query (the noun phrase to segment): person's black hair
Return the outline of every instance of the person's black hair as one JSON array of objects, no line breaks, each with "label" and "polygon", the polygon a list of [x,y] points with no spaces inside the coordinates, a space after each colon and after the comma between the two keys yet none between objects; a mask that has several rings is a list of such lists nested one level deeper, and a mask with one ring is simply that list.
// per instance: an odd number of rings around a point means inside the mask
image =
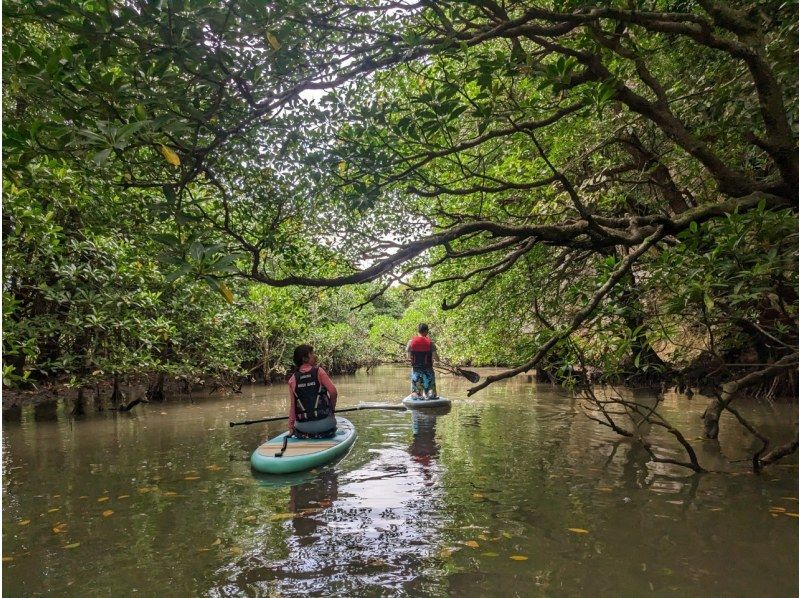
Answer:
[{"label": "person's black hair", "polygon": [[418,333],[423,334],[427,334],[429,331],[429,326],[425,323],[420,323],[418,326]]},{"label": "person's black hair", "polygon": [[295,366],[299,368],[304,362],[305,358],[309,357],[314,350],[313,346],[306,344],[301,344],[294,349],[293,360]]}]

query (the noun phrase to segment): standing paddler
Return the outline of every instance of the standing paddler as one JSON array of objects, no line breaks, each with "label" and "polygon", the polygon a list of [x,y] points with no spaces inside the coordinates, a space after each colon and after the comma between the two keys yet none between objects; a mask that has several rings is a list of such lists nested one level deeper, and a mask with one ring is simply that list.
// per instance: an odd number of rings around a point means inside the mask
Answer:
[{"label": "standing paddler", "polygon": [[417,398],[437,399],[435,376],[433,362],[436,348],[429,336],[429,326],[422,322],[418,327],[418,333],[408,342],[406,350],[410,358],[412,368],[411,379],[412,394]]}]

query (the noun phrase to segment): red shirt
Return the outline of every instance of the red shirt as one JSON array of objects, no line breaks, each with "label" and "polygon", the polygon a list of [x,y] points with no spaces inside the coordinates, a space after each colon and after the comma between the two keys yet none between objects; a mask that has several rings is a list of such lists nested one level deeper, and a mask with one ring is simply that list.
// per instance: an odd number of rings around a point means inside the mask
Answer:
[{"label": "red shirt", "polygon": [[[318,367],[317,377],[319,382],[328,390],[328,396],[332,409],[335,409],[338,392],[336,388],[323,368]],[[289,404],[289,416],[288,425],[290,429],[294,429],[296,418],[296,396],[295,392],[296,384],[296,379],[294,375],[288,380],[290,403]],[[299,367],[299,371],[304,373],[311,370],[312,366],[308,364],[304,364]]]}]

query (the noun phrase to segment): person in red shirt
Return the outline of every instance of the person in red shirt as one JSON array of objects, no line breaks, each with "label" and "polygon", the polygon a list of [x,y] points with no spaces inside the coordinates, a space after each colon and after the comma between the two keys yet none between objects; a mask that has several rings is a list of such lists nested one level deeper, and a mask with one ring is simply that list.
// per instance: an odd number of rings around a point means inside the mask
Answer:
[{"label": "person in red shirt", "polygon": [[410,358],[412,367],[411,380],[412,393],[418,398],[425,397],[431,399],[437,398],[435,376],[433,368],[433,361],[436,351],[436,347],[429,337],[429,326],[422,322],[418,327],[418,334],[411,339],[407,345],[406,350]]},{"label": "person in red shirt", "polygon": [[317,365],[317,361],[312,345],[303,344],[295,348],[293,358],[295,368],[288,382],[290,400],[288,425],[290,434],[322,435],[333,432],[336,428],[335,409],[338,392],[325,370]]}]

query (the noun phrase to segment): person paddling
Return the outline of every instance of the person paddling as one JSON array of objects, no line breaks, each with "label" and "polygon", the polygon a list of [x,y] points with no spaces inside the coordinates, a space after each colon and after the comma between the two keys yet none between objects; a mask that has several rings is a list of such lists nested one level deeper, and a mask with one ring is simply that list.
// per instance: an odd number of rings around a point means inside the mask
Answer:
[{"label": "person paddling", "polygon": [[295,369],[288,382],[290,401],[288,426],[290,434],[302,437],[319,437],[333,434],[336,429],[335,409],[338,392],[325,370],[317,365],[317,361],[312,345],[303,344],[295,348],[293,358]]},{"label": "person paddling", "polygon": [[411,380],[412,394],[420,398],[437,399],[435,376],[433,365],[433,361],[436,350],[435,346],[429,337],[429,326],[422,322],[418,327],[418,335],[414,336],[407,344],[406,350],[410,358],[412,367]]}]

